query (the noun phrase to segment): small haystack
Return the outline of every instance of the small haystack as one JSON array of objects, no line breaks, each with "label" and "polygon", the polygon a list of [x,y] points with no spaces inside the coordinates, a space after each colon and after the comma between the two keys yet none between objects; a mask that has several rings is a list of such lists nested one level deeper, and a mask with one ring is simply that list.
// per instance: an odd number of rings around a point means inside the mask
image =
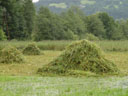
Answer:
[{"label": "small haystack", "polygon": [[[73,74],[71,72],[77,73],[78,72],[78,70],[81,72],[91,72],[97,74],[109,73],[113,73],[118,72],[118,70],[115,64],[112,62],[106,59],[102,53],[101,49],[95,45],[96,44],[90,42],[86,40],[82,40],[77,42],[76,42],[68,46],[66,50],[57,58],[54,61],[50,62],[47,66],[43,66],[45,67],[39,69],[38,72],[43,73],[49,73],[62,74],[69,73]],[[77,72],[72,71],[75,70],[77,71]]]},{"label": "small haystack", "polygon": [[35,43],[30,43],[32,44],[28,44],[25,48],[24,47],[23,54],[28,55],[40,55],[41,53],[40,49],[39,49]]},{"label": "small haystack", "polygon": [[11,63],[20,63],[24,62],[24,57],[22,53],[16,48],[11,46],[7,46],[7,47],[2,49],[0,53],[0,63],[8,63],[6,64]]}]

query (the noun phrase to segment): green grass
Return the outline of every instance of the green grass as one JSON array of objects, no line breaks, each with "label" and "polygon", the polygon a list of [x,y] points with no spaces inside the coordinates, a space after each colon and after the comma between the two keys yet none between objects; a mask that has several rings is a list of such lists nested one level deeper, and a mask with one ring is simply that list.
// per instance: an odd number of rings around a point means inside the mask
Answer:
[{"label": "green grass", "polygon": [[17,77],[7,76],[0,76],[0,96],[128,96],[128,86],[125,85],[126,82],[127,84],[128,78],[128,77],[118,78],[120,77],[115,77],[95,78],[91,77],[89,78],[83,77],[79,78],[71,77],[24,77],[26,76],[22,77],[15,76]]},{"label": "green grass", "polygon": [[[40,42],[36,42],[36,43],[40,49],[45,50],[60,50],[58,51],[63,50],[64,50],[65,47],[72,42],[74,41],[42,41]],[[6,46],[7,45],[11,45],[17,47],[18,49],[22,49],[29,44],[33,42],[34,41],[9,41],[11,42],[5,41],[1,41],[0,44],[0,49]]]},{"label": "green grass", "polygon": [[[99,45],[104,51],[117,51],[115,52],[120,51],[128,51],[128,40],[124,40],[126,41],[95,41],[95,43]],[[61,51],[65,49],[65,47],[75,41],[42,41],[40,42],[36,42],[36,43],[41,50],[56,50]],[[11,42],[5,41],[1,41],[0,44],[0,49],[3,48],[3,47],[8,45],[12,45],[18,48],[18,49],[22,49],[30,43],[32,43],[32,41],[9,41]]]},{"label": "green grass", "polygon": [[125,41],[97,41],[96,44],[97,44],[105,51],[114,51],[118,52],[119,50],[119,52],[124,51],[128,51],[128,41],[127,40]]}]

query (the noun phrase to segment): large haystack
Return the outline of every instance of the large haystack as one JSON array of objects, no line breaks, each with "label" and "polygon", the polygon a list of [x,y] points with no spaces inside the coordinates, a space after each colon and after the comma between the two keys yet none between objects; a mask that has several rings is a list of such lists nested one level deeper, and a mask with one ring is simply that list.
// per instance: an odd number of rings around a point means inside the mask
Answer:
[{"label": "large haystack", "polygon": [[30,43],[32,44],[28,44],[25,48],[24,47],[23,54],[28,55],[40,55],[41,53],[40,49],[39,49],[35,43]]},{"label": "large haystack", "polygon": [[20,63],[24,62],[24,57],[20,51],[14,47],[10,46],[6,46],[8,47],[2,49],[0,53],[0,63]]},{"label": "large haystack", "polygon": [[118,70],[115,64],[114,64],[110,61],[105,58],[102,53],[101,49],[94,44],[86,40],[82,40],[77,42],[76,42],[68,46],[66,50],[56,59],[48,64],[49,65],[42,67],[44,68],[39,69],[38,72],[54,73],[58,74],[62,74],[73,72],[75,72],[71,70],[78,70],[76,71],[80,70],[82,72],[89,72],[87,71],[92,72],[98,74],[106,73],[110,73],[117,72]]}]

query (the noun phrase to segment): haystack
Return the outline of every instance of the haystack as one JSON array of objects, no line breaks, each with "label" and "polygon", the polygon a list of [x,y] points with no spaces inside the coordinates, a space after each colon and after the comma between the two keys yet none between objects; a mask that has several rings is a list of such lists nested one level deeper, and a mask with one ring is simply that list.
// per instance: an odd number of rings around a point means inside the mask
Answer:
[{"label": "haystack", "polygon": [[71,70],[80,70],[82,72],[91,72],[96,74],[109,73],[113,73],[118,71],[118,70],[115,64],[112,62],[106,59],[103,54],[100,48],[93,43],[90,42],[86,40],[82,40],[77,42],[76,42],[68,46],[64,52],[58,57],[53,61],[51,62],[46,66],[43,66],[45,67],[39,69],[38,72],[42,73],[44,72],[49,73],[62,74],[74,72],[74,71]]},{"label": "haystack", "polygon": [[7,46],[7,47],[2,49],[0,53],[0,63],[20,63],[24,62],[24,57],[22,53],[17,49],[16,48],[11,46]]},{"label": "haystack", "polygon": [[40,55],[41,53],[40,49],[39,49],[35,43],[30,43],[32,44],[28,44],[25,48],[24,47],[23,54],[28,55]]}]

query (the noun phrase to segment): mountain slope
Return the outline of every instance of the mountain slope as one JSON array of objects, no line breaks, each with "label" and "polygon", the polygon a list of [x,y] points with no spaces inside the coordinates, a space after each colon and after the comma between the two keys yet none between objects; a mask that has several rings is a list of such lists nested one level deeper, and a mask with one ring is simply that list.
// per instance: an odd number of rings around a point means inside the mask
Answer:
[{"label": "mountain slope", "polygon": [[78,6],[88,15],[96,12],[103,11],[107,12],[112,16],[119,19],[120,18],[124,18],[124,19],[128,18],[128,0],[40,0],[39,2],[35,3],[35,5],[37,8],[37,9],[41,6],[46,6],[50,8],[53,12],[61,12],[74,5],[77,6]]}]

